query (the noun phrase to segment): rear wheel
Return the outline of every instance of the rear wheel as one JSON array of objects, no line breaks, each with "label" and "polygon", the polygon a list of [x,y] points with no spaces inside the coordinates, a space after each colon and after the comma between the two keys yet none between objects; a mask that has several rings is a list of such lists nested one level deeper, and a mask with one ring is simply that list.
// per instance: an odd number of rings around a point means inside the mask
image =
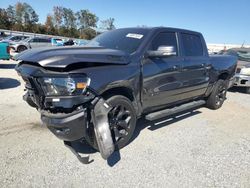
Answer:
[{"label": "rear wheel", "polygon": [[19,53],[24,51],[28,49],[27,48],[26,46],[19,46],[17,49],[18,54]]},{"label": "rear wheel", "polygon": [[212,92],[208,98],[207,101],[207,107],[211,109],[219,109],[222,105],[223,104],[225,99],[226,99],[227,88],[228,82],[223,80],[218,80]]},{"label": "rear wheel", "polygon": [[[127,98],[123,96],[119,95],[115,95],[117,96],[112,96],[107,99],[106,102],[112,106],[112,108],[108,114],[108,118],[112,137],[115,145],[115,149],[117,150],[122,148],[128,144],[133,134],[136,124],[136,120],[137,120],[135,111],[131,101]],[[94,134],[93,125],[90,125],[91,128],[88,132],[88,138],[86,138],[86,140],[90,145],[96,149],[98,149],[97,143],[95,139],[96,139]]]}]

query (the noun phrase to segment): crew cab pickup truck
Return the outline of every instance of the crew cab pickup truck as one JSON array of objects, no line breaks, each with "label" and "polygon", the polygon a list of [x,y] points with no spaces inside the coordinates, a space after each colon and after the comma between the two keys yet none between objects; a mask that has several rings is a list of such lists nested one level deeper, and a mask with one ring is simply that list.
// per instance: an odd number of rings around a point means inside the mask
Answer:
[{"label": "crew cab pickup truck", "polygon": [[229,83],[235,73],[237,58],[232,56],[209,56],[204,38],[201,33],[181,29],[158,27],[154,28],[125,28],[106,32],[98,36],[83,47],[60,47],[28,50],[15,57],[19,62],[15,69],[25,82],[27,91],[24,98],[29,105],[39,110],[43,123],[47,125],[48,129],[64,142],[83,163],[89,162],[81,157],[72,146],[72,142],[85,140],[94,148],[100,151],[103,158],[107,159],[116,149],[120,149],[129,143],[134,131],[138,117],[143,117],[150,121],[155,120],[189,109],[204,105],[212,109],[217,109],[221,107],[225,99]]}]

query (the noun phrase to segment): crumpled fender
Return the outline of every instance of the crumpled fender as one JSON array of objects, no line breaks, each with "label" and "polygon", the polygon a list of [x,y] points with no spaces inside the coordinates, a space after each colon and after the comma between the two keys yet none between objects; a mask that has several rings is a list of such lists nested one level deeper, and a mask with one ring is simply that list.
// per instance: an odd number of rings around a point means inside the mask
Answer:
[{"label": "crumpled fender", "polygon": [[108,118],[108,114],[112,107],[103,99],[101,98],[97,98],[95,101],[95,103],[93,109],[91,110],[91,114],[94,126],[94,128],[96,139],[100,153],[101,153],[102,158],[106,160],[114,151],[114,145],[110,129]]}]

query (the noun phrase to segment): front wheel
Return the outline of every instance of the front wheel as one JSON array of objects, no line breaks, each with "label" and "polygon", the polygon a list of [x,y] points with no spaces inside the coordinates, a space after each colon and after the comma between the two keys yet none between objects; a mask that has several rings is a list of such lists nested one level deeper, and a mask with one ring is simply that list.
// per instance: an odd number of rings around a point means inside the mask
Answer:
[{"label": "front wheel", "polygon": [[228,82],[224,80],[218,80],[214,88],[213,89],[212,93],[210,95],[207,99],[207,107],[211,109],[219,109],[222,105],[223,104],[225,99],[226,99],[227,88],[227,84]]},{"label": "front wheel", "polygon": [[[115,95],[117,96],[112,96],[107,99],[106,101],[112,108],[108,114],[108,117],[111,133],[115,147],[116,150],[120,149],[126,146],[129,142],[133,135],[135,129],[137,117],[136,119],[136,113],[131,101],[127,98],[123,96],[119,95]],[[96,138],[94,134],[93,128],[88,131],[88,135],[86,139],[86,140],[90,145],[96,149],[98,149]]]},{"label": "front wheel", "polygon": [[17,48],[17,52],[20,53],[28,49],[27,48],[27,47],[22,45]]}]

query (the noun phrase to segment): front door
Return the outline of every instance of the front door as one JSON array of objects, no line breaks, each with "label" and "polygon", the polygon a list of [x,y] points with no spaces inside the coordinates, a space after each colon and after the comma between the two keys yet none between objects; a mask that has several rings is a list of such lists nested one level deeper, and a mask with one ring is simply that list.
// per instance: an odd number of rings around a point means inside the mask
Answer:
[{"label": "front door", "polygon": [[143,107],[145,111],[157,109],[170,103],[174,102],[178,100],[178,93],[180,88],[182,88],[182,77],[181,73],[183,57],[182,59],[179,55],[179,48],[177,44],[177,33],[171,32],[162,32],[157,35],[152,41],[150,45],[148,50],[157,50],[161,46],[173,46],[176,51],[176,56],[163,57],[145,58],[142,63],[143,85],[142,97],[143,103]]}]

